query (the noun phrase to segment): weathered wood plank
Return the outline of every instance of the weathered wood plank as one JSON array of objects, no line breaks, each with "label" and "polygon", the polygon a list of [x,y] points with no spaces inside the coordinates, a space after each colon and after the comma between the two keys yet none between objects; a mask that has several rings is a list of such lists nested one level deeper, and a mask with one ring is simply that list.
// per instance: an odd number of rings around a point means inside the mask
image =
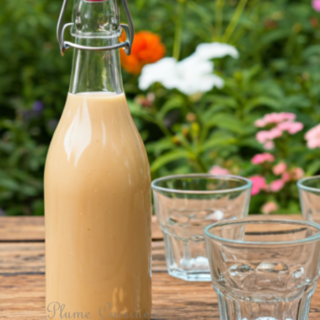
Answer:
[{"label": "weathered wood plank", "polygon": [[[45,243],[0,243],[0,274],[37,274],[45,272]],[[164,245],[163,241],[152,242],[152,254],[153,264],[152,266],[153,272],[166,272],[166,266],[164,252]]]},{"label": "weathered wood plank", "polygon": [[[33,242],[44,241],[45,236],[44,221],[44,217],[22,217],[0,217],[0,242]],[[152,218],[152,240],[160,240],[164,238],[158,224],[157,220],[154,215]]]},{"label": "weathered wood plank", "polygon": [[0,217],[0,241],[44,241],[44,217],[22,217]]},{"label": "weathered wood plank", "polygon": [[[36,240],[43,241],[44,234],[43,217],[31,217],[31,220],[19,217],[16,226],[13,220],[9,222],[0,217],[0,240],[4,241],[0,245],[0,319],[21,320],[45,320],[45,276],[44,243],[30,243],[16,242],[25,240],[30,241]],[[164,241],[154,241],[152,245],[153,267],[153,320],[171,320],[212,319],[219,320],[217,299],[210,283],[185,282],[171,277],[166,272],[164,249]],[[309,316],[309,320],[320,320],[320,284],[313,297]],[[163,237],[154,217],[153,222],[153,239],[159,240]],[[299,216],[282,216],[279,218],[302,218]]]},{"label": "weathered wood plank", "polygon": [[[152,319],[218,319],[217,299],[210,284],[208,283],[190,283],[172,278],[164,273],[157,273],[153,275],[153,314]],[[42,320],[46,319],[45,314],[45,275],[18,275],[14,276],[0,276],[0,319],[13,319]]]},{"label": "weathered wood plank", "polygon": [[46,319],[45,314],[45,275],[18,275],[12,276],[0,276],[0,319],[29,320],[42,320]]},{"label": "weathered wood plank", "polygon": [[167,272],[167,267],[165,257],[165,253],[164,242],[162,241],[158,241],[156,242],[152,242],[152,269],[153,273],[158,272]]},{"label": "weathered wood plank", "polygon": [[161,240],[163,239],[163,235],[159,225],[158,220],[156,216],[152,216],[152,240]]},{"label": "weathered wood plank", "polygon": [[42,243],[0,243],[0,274],[28,273],[45,273],[45,245],[42,241]]},{"label": "weathered wood plank", "polygon": [[[153,305],[152,320],[192,320],[219,319],[218,305],[217,298],[210,284],[211,283],[187,282],[173,278],[165,273],[155,273],[153,276]],[[10,276],[0,276],[0,319],[45,320],[45,275],[12,275]],[[320,291],[317,290],[312,300],[311,309],[309,319],[316,320],[320,320]]]},{"label": "weathered wood plank", "polygon": [[[45,234],[44,227],[44,217],[0,217],[0,242],[29,242],[44,241]],[[156,216],[152,216],[152,240],[159,240],[164,239],[158,223]],[[268,219],[289,219],[301,219],[301,215],[268,215],[270,216],[263,216]],[[253,218],[255,216],[250,216]]]},{"label": "weathered wood plank", "polygon": [[[30,243],[16,242],[4,242],[0,243],[0,273],[43,273],[45,270],[45,265],[44,256],[45,252],[44,243]],[[166,271],[166,266],[164,254],[164,245],[163,241],[153,241],[152,246],[153,268],[153,272],[162,272]],[[154,227],[157,240],[159,240],[161,231]],[[157,225],[156,219],[153,219],[155,227]],[[253,227],[257,229],[257,226]]]}]

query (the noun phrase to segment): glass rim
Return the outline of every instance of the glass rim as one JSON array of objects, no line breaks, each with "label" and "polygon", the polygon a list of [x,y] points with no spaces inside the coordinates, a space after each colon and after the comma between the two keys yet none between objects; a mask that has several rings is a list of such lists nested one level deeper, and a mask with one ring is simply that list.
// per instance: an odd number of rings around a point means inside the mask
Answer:
[{"label": "glass rim", "polygon": [[[314,222],[302,220],[283,219],[279,220],[257,219],[249,219],[245,218],[243,219],[237,219],[221,221],[213,224],[208,225],[204,230],[205,236],[216,241],[225,243],[229,244],[244,245],[260,245],[265,246],[278,245],[291,245],[307,243],[316,241],[320,239],[320,225]],[[304,239],[283,241],[268,241],[264,242],[260,241],[250,241],[236,240],[226,239],[212,234],[209,230],[215,227],[231,225],[246,224],[263,224],[266,223],[273,223],[282,224],[301,225],[301,227],[312,227],[318,230],[318,233],[310,237]]]},{"label": "glass rim", "polygon": [[316,188],[307,186],[303,184],[303,183],[307,181],[319,179],[320,181],[320,175],[316,175],[318,176],[307,177],[300,179],[297,183],[297,187],[305,191],[318,192],[320,192],[320,188]]},{"label": "glass rim", "polygon": [[[248,179],[240,176],[232,175],[218,175],[208,174],[202,173],[204,174],[191,174],[171,175],[159,178],[152,181],[151,186],[152,189],[158,191],[168,192],[182,194],[217,194],[234,192],[243,191],[252,187],[252,182]],[[242,186],[232,188],[217,190],[188,190],[174,189],[162,187],[158,186],[157,183],[164,181],[173,179],[177,180],[183,178],[208,178],[208,179],[239,180],[246,183]]]}]

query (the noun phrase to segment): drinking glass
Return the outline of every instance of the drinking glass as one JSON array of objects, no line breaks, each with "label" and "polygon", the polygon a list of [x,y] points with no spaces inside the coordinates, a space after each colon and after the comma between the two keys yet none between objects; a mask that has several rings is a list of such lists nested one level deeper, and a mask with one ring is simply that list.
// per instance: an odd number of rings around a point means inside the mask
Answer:
[{"label": "drinking glass", "polygon": [[303,216],[304,220],[312,221],[320,223],[320,176],[315,176],[313,177],[305,178],[298,181],[297,185],[299,191],[300,203]]},{"label": "drinking glass", "polygon": [[242,219],[217,223],[206,227],[205,231],[207,251],[210,265],[213,286],[218,296],[220,316],[220,320],[307,320],[309,312],[311,298],[316,288],[319,272],[320,240],[320,225],[312,222],[289,220],[253,220]]},{"label": "drinking glass", "polygon": [[248,213],[252,184],[250,180],[240,177],[228,175],[217,176],[208,174],[191,174],[187,175],[168,176],[153,181],[152,186],[154,197],[155,210],[162,231],[164,236],[168,273],[172,276],[185,280],[194,281],[211,281],[209,264],[206,254],[204,238],[204,228],[211,223],[226,219],[245,217]]}]

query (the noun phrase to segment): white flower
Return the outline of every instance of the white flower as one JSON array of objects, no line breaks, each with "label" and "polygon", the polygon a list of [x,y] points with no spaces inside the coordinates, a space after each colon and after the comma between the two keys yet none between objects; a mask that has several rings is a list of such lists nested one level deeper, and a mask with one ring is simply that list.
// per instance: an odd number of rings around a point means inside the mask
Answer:
[{"label": "white flower", "polygon": [[204,43],[197,46],[195,54],[199,57],[199,58],[208,60],[211,59],[218,58],[222,58],[226,56],[227,55],[229,55],[234,58],[238,58],[239,54],[235,47],[232,46],[227,44],[221,43]]},{"label": "white flower", "polygon": [[187,95],[192,95],[199,92],[205,92],[210,91],[213,87],[222,88],[224,84],[223,80],[218,76],[213,74],[214,64],[208,60],[215,58],[220,58],[226,55],[230,55],[235,58],[239,55],[236,49],[230,45],[217,43],[213,43],[209,44],[201,44],[196,48],[196,52],[178,63],[175,58],[164,58],[153,64],[145,65],[139,79],[139,88],[143,90],[147,89],[152,83],[159,82],[168,89],[173,89],[175,88]]},{"label": "white flower", "polygon": [[192,55],[187,58],[179,62],[178,62],[173,58],[165,58],[153,64],[146,65],[143,69],[139,81],[139,85],[140,89],[145,90],[152,84],[156,82],[159,82],[168,89],[173,89],[175,88],[184,93],[190,95],[200,92],[205,92],[211,90],[215,86],[221,88],[223,85],[223,80],[219,77],[212,74],[213,68],[213,63],[205,60],[199,60],[196,56]]}]

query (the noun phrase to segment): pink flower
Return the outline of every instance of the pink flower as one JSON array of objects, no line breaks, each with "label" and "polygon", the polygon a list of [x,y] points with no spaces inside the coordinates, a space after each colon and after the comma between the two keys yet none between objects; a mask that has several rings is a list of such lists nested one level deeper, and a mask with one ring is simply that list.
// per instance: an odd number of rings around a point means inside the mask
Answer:
[{"label": "pink flower", "polygon": [[269,153],[261,153],[263,154],[258,154],[256,155],[252,158],[251,162],[256,165],[259,164],[266,162],[273,162],[275,159],[273,155]]},{"label": "pink flower", "polygon": [[296,117],[296,115],[292,113],[282,112],[280,113],[273,113],[267,114],[261,119],[256,120],[255,122],[255,126],[258,127],[264,127],[269,124],[276,124],[280,123],[284,121],[294,121]]},{"label": "pink flower", "polygon": [[282,130],[281,130],[278,128],[274,128],[270,130],[269,133],[269,139],[272,140],[276,138],[278,138],[282,136]]},{"label": "pink flower", "polygon": [[265,114],[264,118],[266,122],[271,124],[273,123],[277,123],[282,121],[282,117],[281,117],[280,113],[271,113],[266,115]]},{"label": "pink flower", "polygon": [[308,148],[313,149],[320,147],[320,124],[315,127],[309,130],[305,135],[305,139],[307,140],[307,144]]},{"label": "pink flower", "polygon": [[296,115],[292,113],[287,112],[283,112],[282,115],[284,119],[285,120],[294,121],[296,119]]},{"label": "pink flower", "polygon": [[249,178],[251,181],[253,185],[251,194],[252,196],[257,194],[262,190],[268,191],[268,186],[264,177],[256,175]]},{"label": "pink flower", "polygon": [[278,123],[285,121],[294,121],[296,119],[296,115],[292,113],[284,112],[280,112],[282,113],[275,113],[273,114],[274,116],[275,121],[273,122]]},{"label": "pink flower", "polygon": [[313,7],[315,11],[320,12],[320,0],[313,0],[312,3],[312,7]]},{"label": "pink flower", "polygon": [[223,168],[219,166],[214,166],[210,169],[209,173],[215,175],[226,175],[230,174],[230,171],[227,169]]},{"label": "pink flower", "polygon": [[318,139],[311,139],[307,141],[307,145],[310,149],[314,149],[318,147],[320,147],[320,140]]},{"label": "pink flower", "polygon": [[292,178],[295,180],[299,180],[303,178],[305,173],[304,174],[304,170],[303,169],[298,167],[299,168],[296,168],[292,169]]},{"label": "pink flower", "polygon": [[304,126],[303,125],[302,123],[298,122],[294,122],[290,129],[288,130],[289,134],[294,134],[302,130]]},{"label": "pink flower", "polygon": [[285,171],[282,175],[282,180],[286,182],[290,181],[291,179],[290,173],[286,172]]},{"label": "pink flower", "polygon": [[270,202],[265,203],[262,208],[262,212],[265,214],[269,214],[276,211],[277,209],[278,211],[278,205],[274,202],[270,201]]},{"label": "pink flower", "polygon": [[260,131],[256,134],[256,138],[258,142],[262,143],[266,143],[269,139],[269,131]]},{"label": "pink flower", "polygon": [[276,128],[273,128],[269,131],[259,131],[256,135],[256,139],[261,143],[265,143],[276,138],[278,138],[282,136],[282,132],[280,129]]},{"label": "pink flower", "polygon": [[287,166],[284,162],[280,162],[280,163],[274,166],[273,168],[273,172],[275,175],[279,175],[283,173],[287,170]]},{"label": "pink flower", "polygon": [[267,150],[272,150],[273,149],[275,145],[274,146],[274,142],[269,140],[270,141],[267,141],[264,145],[264,149]]},{"label": "pink flower", "polygon": [[307,140],[315,138],[318,138],[320,135],[320,124],[316,126],[308,131],[305,135],[305,139]]},{"label": "pink flower", "polygon": [[254,124],[255,124],[256,127],[264,127],[268,124],[267,123],[264,119],[259,119],[257,120],[256,120]]},{"label": "pink flower", "polygon": [[276,192],[280,190],[284,187],[285,183],[285,181],[281,179],[277,179],[279,180],[273,180],[275,181],[271,182],[270,187],[271,191]]},{"label": "pink flower", "polygon": [[294,134],[302,130],[303,128],[303,124],[299,122],[295,122],[287,121],[285,122],[279,123],[277,127],[279,129],[282,131],[288,131],[289,134]]}]

